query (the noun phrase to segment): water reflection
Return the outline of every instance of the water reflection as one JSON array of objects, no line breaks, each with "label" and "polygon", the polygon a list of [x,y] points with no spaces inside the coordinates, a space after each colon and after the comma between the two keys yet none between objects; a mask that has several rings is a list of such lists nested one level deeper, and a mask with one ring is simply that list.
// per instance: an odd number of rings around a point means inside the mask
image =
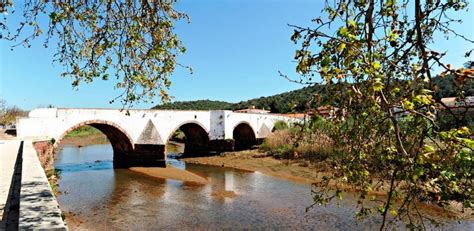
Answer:
[{"label": "water reflection", "polygon": [[[285,229],[322,230],[369,230],[378,225],[379,219],[367,219],[358,224],[354,218],[356,202],[349,196],[339,204],[331,204],[325,207],[318,207],[305,214],[305,209],[311,202],[309,186],[297,184],[256,173],[251,173],[224,168],[186,164],[174,159],[169,159],[169,164],[192,172],[208,179],[209,184],[199,185],[172,180],[159,180],[146,177],[124,169],[114,169],[111,163],[112,157],[111,145],[93,145],[80,148],[74,147],[63,147],[56,161],[56,167],[62,170],[59,188],[63,193],[58,198],[62,210],[69,214],[67,221],[72,229],[110,230],[121,229],[132,230],[153,229]],[[473,223],[461,222],[461,225],[455,223],[445,228],[460,229],[474,229]]]}]

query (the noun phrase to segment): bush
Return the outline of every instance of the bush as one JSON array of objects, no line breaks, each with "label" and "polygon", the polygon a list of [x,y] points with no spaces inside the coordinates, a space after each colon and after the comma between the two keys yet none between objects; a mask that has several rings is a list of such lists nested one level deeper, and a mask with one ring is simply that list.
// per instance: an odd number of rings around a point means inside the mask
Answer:
[{"label": "bush", "polygon": [[281,130],[277,130],[266,138],[261,146],[261,148],[277,158],[302,158],[310,160],[325,160],[333,151],[333,141],[326,135],[324,131],[318,129],[314,132],[308,125],[304,125],[303,129],[296,127],[289,128]]},{"label": "bush", "polygon": [[456,116],[459,119],[461,119],[461,124],[456,124],[456,119],[450,114],[446,111],[441,111],[438,116],[437,120],[440,132],[441,131],[448,131],[451,129],[466,126],[470,128],[470,130],[474,130],[474,111],[468,111],[470,110],[466,111],[453,111]]},{"label": "bush", "polygon": [[288,123],[287,123],[284,121],[276,121],[274,125],[274,129],[275,131],[284,130],[289,128]]}]

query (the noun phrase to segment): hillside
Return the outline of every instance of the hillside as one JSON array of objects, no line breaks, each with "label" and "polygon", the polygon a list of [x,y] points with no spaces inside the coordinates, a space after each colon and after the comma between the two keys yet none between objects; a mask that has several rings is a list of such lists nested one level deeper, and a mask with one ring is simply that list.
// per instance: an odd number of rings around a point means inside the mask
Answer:
[{"label": "hillside", "polygon": [[227,102],[222,101],[204,100],[197,100],[193,101],[181,101],[170,103],[155,106],[151,109],[162,109],[189,110],[232,110],[234,104]]},{"label": "hillside", "polygon": [[[165,109],[188,110],[236,110],[255,106],[256,108],[269,110],[273,113],[277,113],[300,112],[305,110],[305,105],[309,100],[311,95],[313,95],[321,90],[322,85],[315,85],[271,96],[256,98],[236,103],[232,103],[221,101],[206,100],[186,101],[180,101],[156,106],[151,109]],[[437,86],[435,97],[439,98],[448,97],[455,97],[458,91],[458,87],[455,82],[453,77],[447,76],[444,78],[437,77],[432,80]],[[474,81],[467,81],[463,88],[465,95],[474,95]]]},{"label": "hillside", "polygon": [[165,109],[188,110],[234,110],[246,108],[253,106],[260,109],[264,108],[271,111],[273,113],[285,113],[295,111],[303,111],[309,95],[316,93],[321,87],[317,86],[308,87],[271,96],[252,99],[236,103],[232,103],[221,101],[206,100],[186,101],[181,101],[159,105],[152,108],[153,109]]}]

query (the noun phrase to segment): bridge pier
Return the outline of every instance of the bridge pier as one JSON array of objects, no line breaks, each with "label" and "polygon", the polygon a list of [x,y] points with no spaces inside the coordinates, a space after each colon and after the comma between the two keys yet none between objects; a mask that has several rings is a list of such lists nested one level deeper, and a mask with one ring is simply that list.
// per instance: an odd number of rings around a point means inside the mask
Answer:
[{"label": "bridge pier", "polygon": [[209,150],[212,152],[220,153],[221,152],[234,151],[234,147],[235,141],[232,139],[226,139],[224,140],[211,140],[209,143]]},{"label": "bridge pier", "polygon": [[204,145],[194,144],[190,143],[190,144],[186,143],[185,146],[184,154],[193,155],[204,155],[208,154],[225,152],[236,151],[246,149],[250,149],[254,145],[259,145],[263,143],[264,138],[258,138],[254,140],[249,142],[244,148],[238,145],[234,139],[216,140],[210,140],[208,144]]},{"label": "bridge pier", "polygon": [[204,144],[187,142],[185,144],[184,153],[185,155],[196,156],[201,156],[218,153],[230,151],[234,151],[234,140],[230,139],[225,139],[227,140],[210,140]]},{"label": "bridge pier", "polygon": [[32,110],[27,117],[17,119],[17,137],[38,140],[50,140],[59,144],[63,137],[73,130],[86,125],[94,127],[106,135],[112,146],[114,154],[114,168],[124,168],[136,166],[165,166],[165,145],[179,128],[186,136],[185,153],[191,155],[200,155],[247,149],[252,147],[270,134],[272,129],[277,121],[294,122],[301,122],[300,120],[279,115],[267,114],[243,113],[222,110],[208,111],[191,110],[187,111],[159,110],[127,110],[127,114],[117,109],[88,109],[44,108]]},{"label": "bridge pier", "polygon": [[114,158],[113,162],[114,164],[114,168],[142,167],[166,167],[165,158],[165,145],[149,144],[135,144],[134,150],[126,153],[119,151],[114,150],[114,155],[113,153]]}]

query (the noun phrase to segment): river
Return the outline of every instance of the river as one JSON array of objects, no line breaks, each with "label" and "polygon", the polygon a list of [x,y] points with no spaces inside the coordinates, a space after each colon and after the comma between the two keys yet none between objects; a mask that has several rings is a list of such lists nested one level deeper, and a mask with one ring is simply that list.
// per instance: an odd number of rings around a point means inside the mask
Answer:
[{"label": "river", "polygon": [[[197,229],[271,229],[336,230],[374,230],[380,222],[380,218],[369,218],[357,223],[354,217],[356,210],[354,198],[349,195],[344,195],[344,200],[338,203],[332,203],[324,207],[316,207],[305,213],[305,208],[312,203],[309,186],[275,178],[256,172],[248,172],[225,168],[188,164],[172,158],[168,158],[168,164],[194,173],[207,178],[210,183],[203,185],[199,185],[173,180],[159,180],[134,173],[126,169],[113,169],[112,150],[110,144],[79,147],[69,146],[62,147],[55,161],[55,167],[62,172],[58,183],[61,194],[57,197],[61,208],[67,215],[66,221],[71,229],[108,230]],[[474,230],[474,223],[464,222],[451,222],[441,228],[453,230]]]}]

